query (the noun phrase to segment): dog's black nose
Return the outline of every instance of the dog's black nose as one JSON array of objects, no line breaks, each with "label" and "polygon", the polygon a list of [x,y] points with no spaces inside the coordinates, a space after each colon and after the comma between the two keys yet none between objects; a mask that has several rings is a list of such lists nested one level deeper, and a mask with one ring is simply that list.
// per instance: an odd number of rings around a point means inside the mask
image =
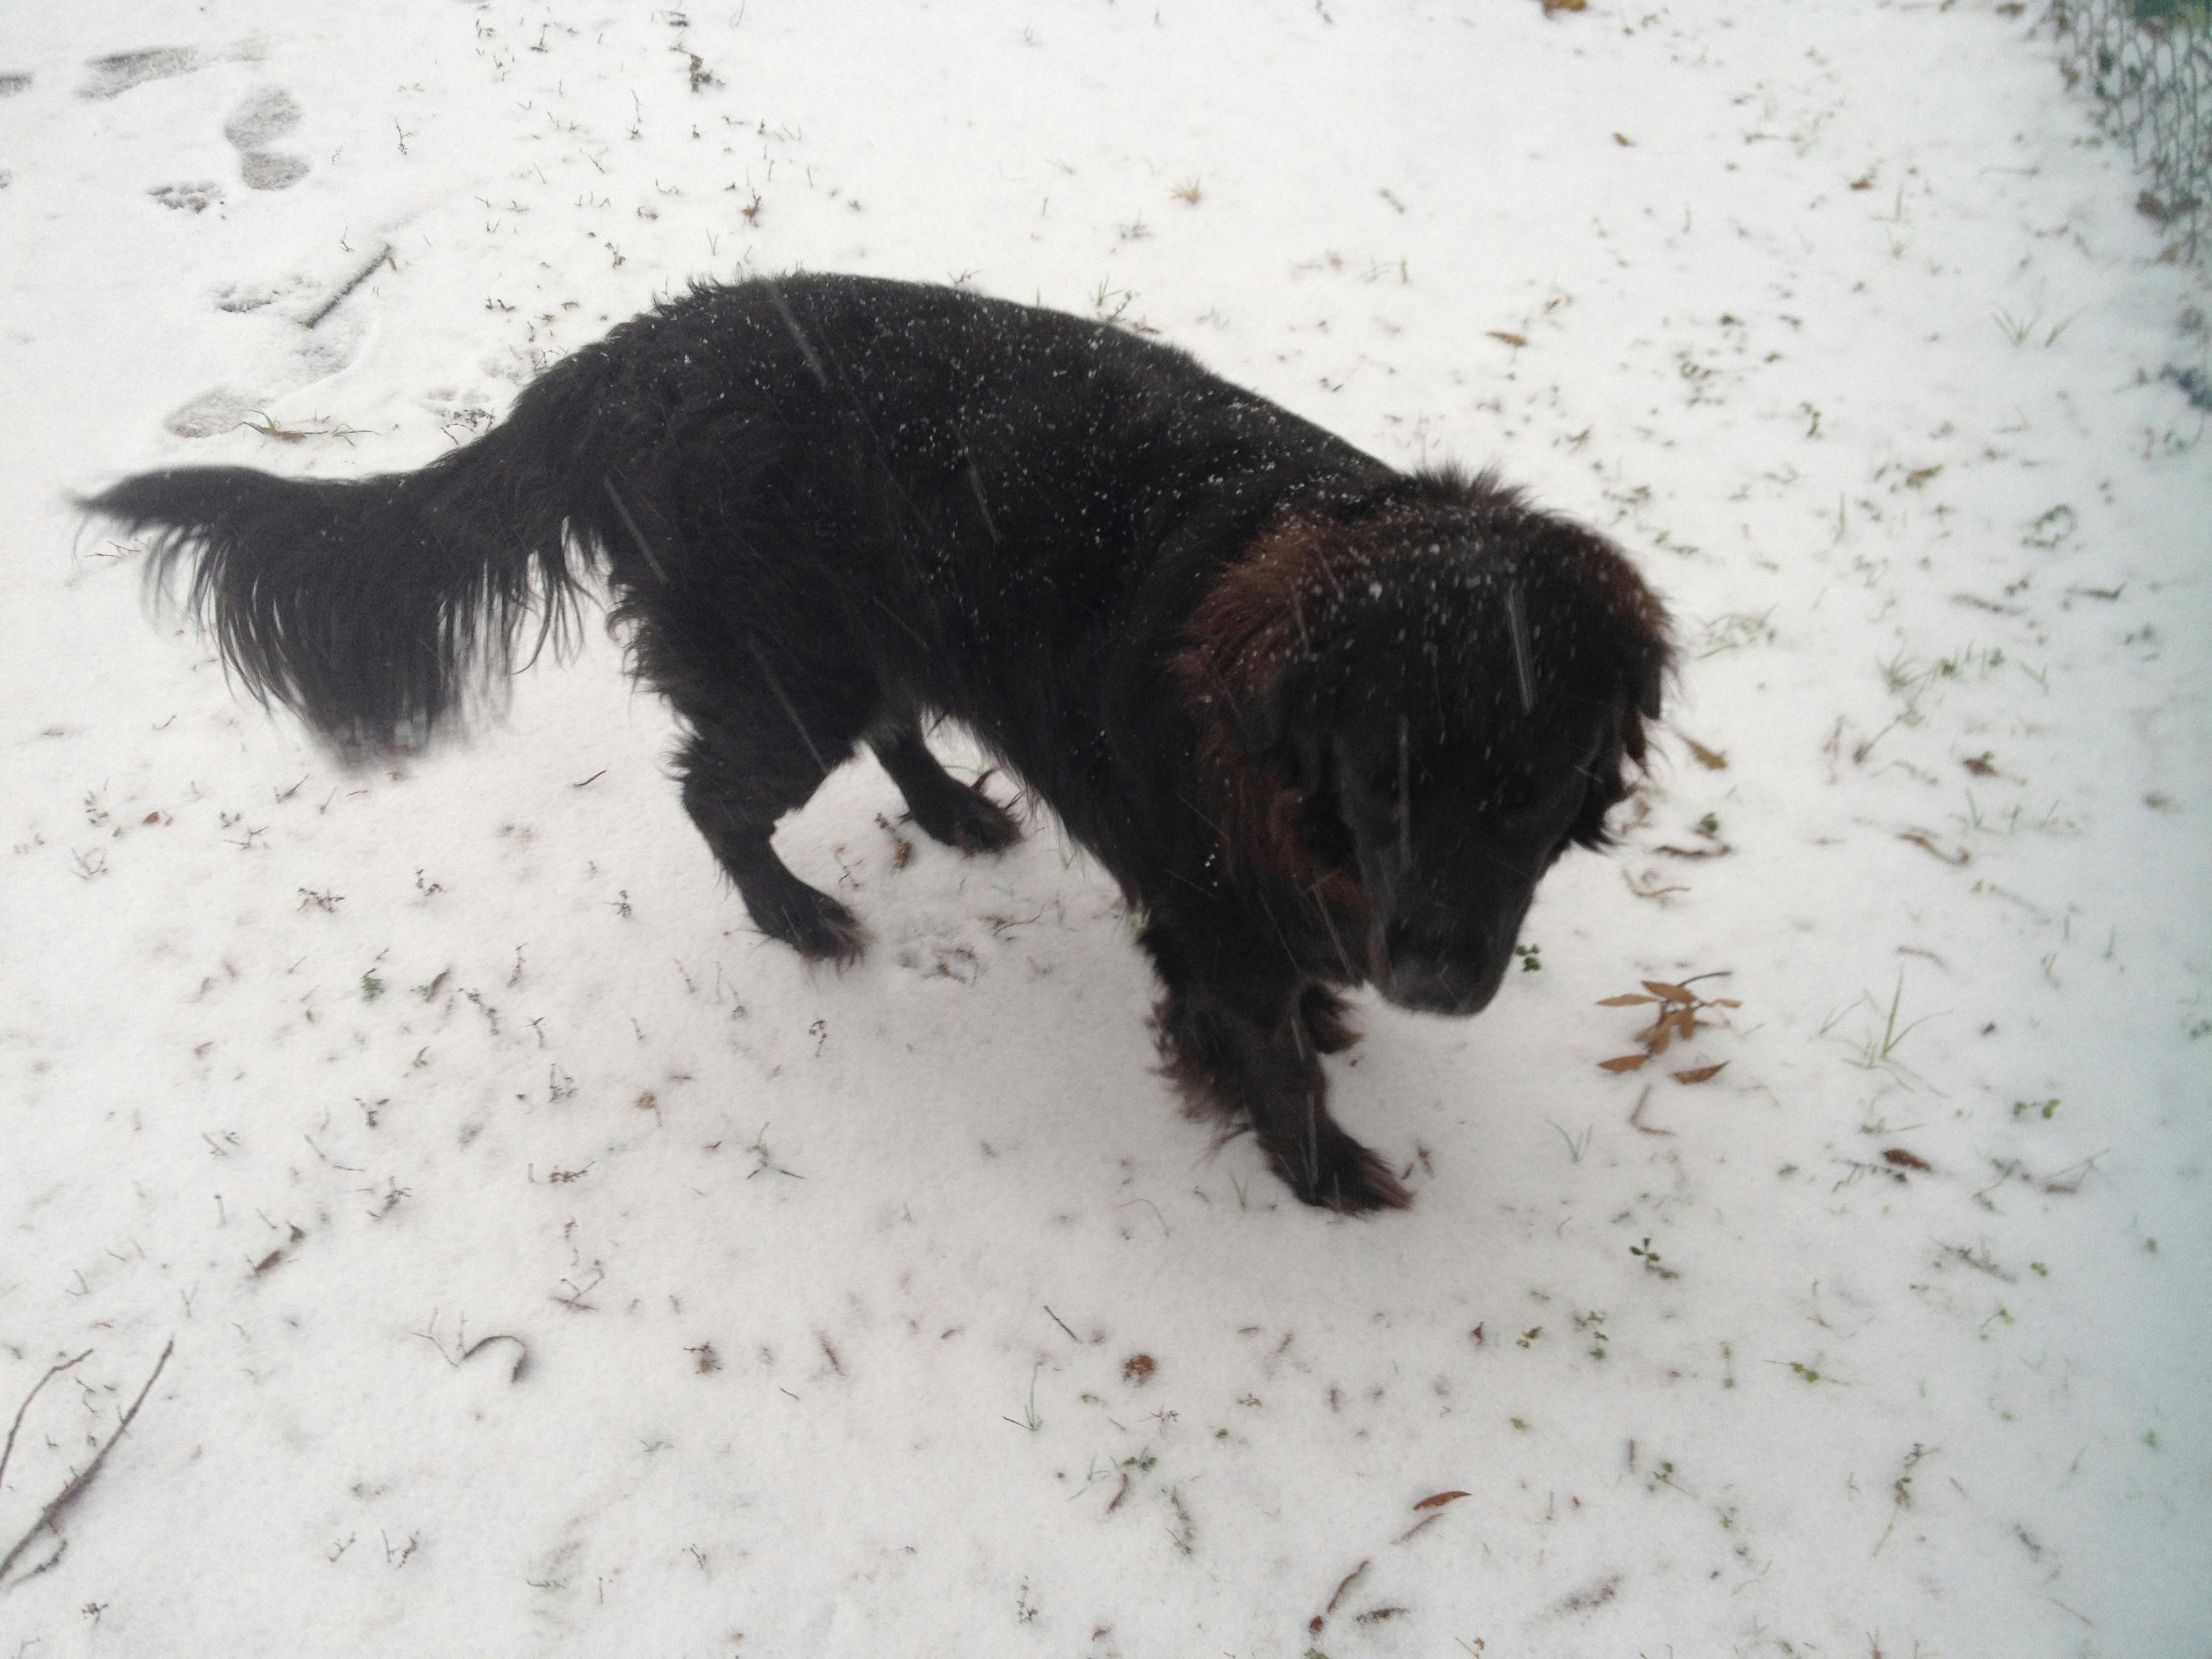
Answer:
[{"label": "dog's black nose", "polygon": [[1411,1011],[1465,1017],[1479,1012],[1489,1004],[1498,988],[1499,976],[1476,977],[1448,964],[1418,963],[1394,963],[1378,988],[1389,1002]]},{"label": "dog's black nose", "polygon": [[1479,1012],[1492,1000],[1503,980],[1503,968],[1486,965],[1457,952],[1442,953],[1412,948],[1391,952],[1376,983],[1387,1001],[1412,1011],[1461,1016]]},{"label": "dog's black nose", "polygon": [[1464,1016],[1480,1012],[1495,997],[1510,961],[1511,935],[1501,933],[1498,940],[1469,930],[1451,930],[1417,925],[1400,916],[1389,921],[1382,931],[1376,987],[1389,1002],[1413,1011]]}]

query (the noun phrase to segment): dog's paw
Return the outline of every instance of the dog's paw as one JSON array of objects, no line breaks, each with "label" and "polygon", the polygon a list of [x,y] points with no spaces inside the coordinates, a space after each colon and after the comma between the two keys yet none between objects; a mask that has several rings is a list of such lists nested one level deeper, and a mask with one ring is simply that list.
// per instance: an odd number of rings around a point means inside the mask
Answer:
[{"label": "dog's paw", "polygon": [[912,810],[913,820],[932,838],[965,854],[995,853],[1012,846],[1021,838],[1021,827],[1012,813],[975,787],[963,786]]},{"label": "dog's paw", "polygon": [[1303,1203],[1349,1215],[1409,1207],[1413,1197],[1378,1156],[1332,1124],[1314,1147],[1292,1159],[1274,1158],[1276,1170]]},{"label": "dog's paw", "polygon": [[857,918],[839,901],[809,887],[799,885],[773,905],[750,906],[756,922],[764,933],[790,945],[810,961],[826,963],[842,969],[860,960],[867,937]]}]

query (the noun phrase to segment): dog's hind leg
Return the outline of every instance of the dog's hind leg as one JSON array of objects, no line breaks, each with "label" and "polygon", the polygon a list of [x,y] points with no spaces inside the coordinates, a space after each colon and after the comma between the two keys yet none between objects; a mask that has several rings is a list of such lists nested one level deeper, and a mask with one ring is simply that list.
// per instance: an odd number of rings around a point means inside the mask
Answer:
[{"label": "dog's hind leg", "polygon": [[966,853],[1000,851],[1020,838],[1020,828],[1010,812],[975,786],[961,783],[948,774],[924,742],[917,726],[908,720],[872,738],[871,748],[906,800],[914,822],[936,841]]},{"label": "dog's hind leg", "polygon": [[846,964],[860,956],[864,938],[859,921],[840,901],[807,884],[785,866],[770,842],[778,819],[805,805],[830,773],[848,758],[879,710],[874,676],[853,662],[805,662],[755,641],[693,637],[683,620],[665,611],[652,617],[637,646],[642,676],[666,695],[690,732],[675,758],[684,807],[761,930],[815,960]]},{"label": "dog's hind leg", "polygon": [[684,807],[722,868],[736,885],[753,921],[764,933],[787,943],[810,959],[846,964],[860,956],[865,935],[848,907],[793,875],[773,848],[771,836],[776,819],[805,803],[827,773],[803,755],[800,766],[765,764],[766,757],[695,732],[676,757]]}]

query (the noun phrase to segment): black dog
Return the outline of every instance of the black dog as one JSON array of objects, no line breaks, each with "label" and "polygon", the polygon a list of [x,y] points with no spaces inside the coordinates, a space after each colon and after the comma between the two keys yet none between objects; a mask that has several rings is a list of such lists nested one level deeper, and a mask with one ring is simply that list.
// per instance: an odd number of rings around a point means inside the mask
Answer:
[{"label": "black dog", "polygon": [[759,927],[815,960],[850,961],[863,937],[848,908],[791,873],[770,847],[771,830],[866,741],[931,836],[969,852],[1004,848],[1018,832],[1006,809],[945,773],[922,738],[939,715],[965,723],[1121,884],[1166,990],[1157,1013],[1163,1054],[1191,1109],[1252,1130],[1299,1199],[1349,1212],[1408,1202],[1399,1179],[1330,1118],[1319,1056],[1356,1041],[1338,991],[1368,981],[1403,1007],[1469,1015],[1496,994],[1536,882],[1569,844],[1596,847],[1644,746],[1669,657],[1662,609],[1617,550],[1482,477],[1399,472],[1170,349],[1096,323],[939,288],[822,275],[707,288],[632,320],[543,374],[494,432],[416,472],[331,483],[227,467],[130,477],[82,505],[154,539],[150,579],[189,567],[191,601],[249,688],[286,703],[346,754],[414,746],[512,658],[527,621],[561,632],[592,568],[605,568],[642,678],[669,698],[689,732],[678,757],[684,805]]}]

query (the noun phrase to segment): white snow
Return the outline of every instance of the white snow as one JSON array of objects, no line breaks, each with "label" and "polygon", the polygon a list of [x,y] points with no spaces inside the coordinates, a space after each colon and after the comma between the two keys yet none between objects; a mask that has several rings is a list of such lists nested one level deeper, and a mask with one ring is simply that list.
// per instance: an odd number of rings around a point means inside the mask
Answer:
[{"label": "white snow", "polygon": [[[0,1484],[0,1553],[88,1463],[174,1341],[131,1427],[0,1590],[0,1655],[1474,1655],[2174,1656],[2212,1652],[2212,1231],[2207,419],[2169,379],[2203,279],[2163,264],[2130,176],[2020,5],[1490,0],[587,7],[115,0],[1,19],[0,243],[0,1418],[30,1400]],[[1486,461],[1630,547],[1677,611],[1688,652],[1665,752],[1621,853],[1564,864],[1528,924],[1540,964],[1469,1024],[1368,1012],[1369,1041],[1333,1071],[1346,1124],[1411,1171],[1413,1212],[1347,1224],[1291,1203],[1243,1141],[1212,1153],[1151,1068],[1148,980],[1109,884],[1042,822],[1003,860],[893,850],[894,790],[871,763],[840,775],[783,837],[796,866],[852,901],[877,938],[858,969],[817,975],[752,934],[660,773],[672,727],[605,641],[519,678],[507,723],[396,772],[349,776],[228,689],[203,643],[143,620],[130,550],[76,526],[65,497],[148,465],[222,461],[333,476],[416,465],[484,424],[532,371],[690,279],[802,266],[947,280],[1142,325],[1390,459]],[[1742,1005],[1637,1073],[1607,1074],[1649,1011],[1599,999],[1722,971],[1692,988]],[[94,58],[179,48],[155,79]]]}]

